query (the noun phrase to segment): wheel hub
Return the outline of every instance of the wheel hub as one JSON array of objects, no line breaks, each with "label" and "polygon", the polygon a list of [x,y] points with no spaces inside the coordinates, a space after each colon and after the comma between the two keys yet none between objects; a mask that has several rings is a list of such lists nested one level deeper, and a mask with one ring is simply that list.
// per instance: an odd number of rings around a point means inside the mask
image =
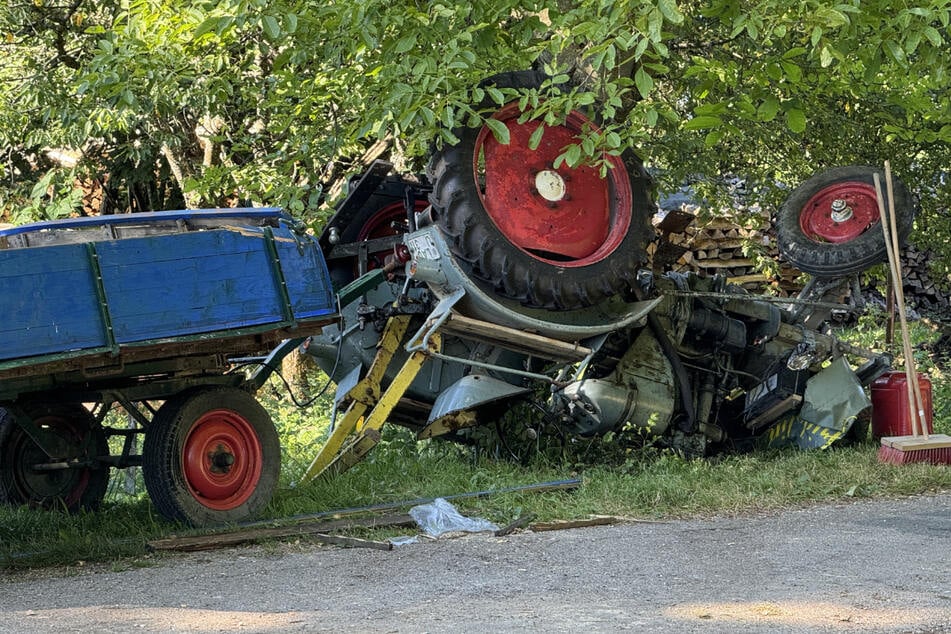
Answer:
[{"label": "wheel hub", "polygon": [[846,200],[836,199],[830,204],[831,212],[831,219],[835,222],[839,223],[844,222],[853,217],[853,211]]},{"label": "wheel hub", "polygon": [[262,472],[262,448],[251,424],[236,412],[224,409],[210,411],[197,419],[188,434],[183,447],[183,473],[188,487],[195,499],[205,506],[217,510],[230,510],[243,504],[253,493]]},{"label": "wheel hub", "polygon": [[565,199],[567,193],[566,188],[565,179],[556,171],[548,169],[536,172],[535,179],[535,188],[539,195],[546,200],[552,202],[557,202]]},{"label": "wheel hub", "polygon": [[235,455],[220,443],[216,448],[214,452],[208,455],[210,467],[210,470],[215,473],[227,474],[231,468],[235,463]]}]

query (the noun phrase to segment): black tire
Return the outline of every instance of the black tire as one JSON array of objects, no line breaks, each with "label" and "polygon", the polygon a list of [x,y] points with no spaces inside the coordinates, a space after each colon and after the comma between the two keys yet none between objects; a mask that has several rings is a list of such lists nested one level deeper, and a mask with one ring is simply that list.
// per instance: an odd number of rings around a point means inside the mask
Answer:
[{"label": "black tire", "polygon": [[[874,174],[879,174],[883,195],[885,191],[884,173],[876,168],[865,166],[849,166],[830,169],[814,175],[795,189],[780,209],[776,222],[778,248],[782,255],[797,268],[818,278],[832,278],[860,272],[884,260],[887,254],[874,187]],[[915,205],[912,197],[901,182],[893,178],[893,187],[899,240],[903,241],[911,231],[915,213]],[[840,200],[848,203],[846,216],[834,216],[831,203]]]},{"label": "black tire", "polygon": [[165,518],[195,526],[206,526],[239,522],[254,518],[272,498],[278,484],[281,457],[278,435],[269,415],[250,393],[234,388],[212,388],[186,391],[168,400],[159,410],[147,430],[143,447],[143,477],[149,494],[156,508]]},{"label": "black tire", "polygon": [[[32,465],[48,462],[49,458],[16,422],[12,413],[5,409],[0,409],[0,503],[10,505],[26,505],[39,508],[58,508],[73,512],[98,509],[107,491],[110,472],[109,467],[101,463],[94,466],[41,472],[33,469]],[[79,403],[60,404],[29,404],[24,406],[24,412],[38,426],[57,435],[69,445],[83,448],[78,460],[109,456],[108,442],[104,432],[90,412]]]},{"label": "black tire", "polygon": [[[625,151],[596,189],[603,189],[605,224],[554,220],[556,214],[581,204],[572,198],[591,188],[570,187],[592,181],[582,167],[572,169],[563,164],[556,170],[549,164],[559,150],[556,145],[536,155],[514,138],[508,147],[514,158],[509,163],[517,166],[519,156],[529,156],[542,167],[525,164],[509,179],[518,194],[498,203],[485,194],[477,166],[482,165],[485,128],[462,128],[453,131],[461,141],[434,154],[427,171],[434,188],[430,198],[438,225],[448,237],[450,248],[468,273],[490,286],[492,291],[531,307],[565,310],[590,306],[631,288],[638,268],[646,261],[646,245],[651,233],[650,220],[656,208],[651,196],[653,182],[633,152]],[[603,227],[606,238],[593,238],[591,255],[557,253],[550,249],[519,243],[520,235],[501,229],[497,221],[524,223],[524,233],[543,241],[558,233],[557,229],[546,236],[545,222],[559,222],[565,227]],[[547,76],[534,70],[501,74],[486,82],[500,88],[540,88]],[[542,173],[560,175],[562,197],[555,200],[540,193],[537,177]],[[568,124],[561,128],[546,128],[543,144],[548,135],[567,134]],[[495,114],[515,119],[511,112],[518,104],[508,104]],[[594,123],[582,113],[571,114],[585,125]],[[546,206],[552,211],[550,219],[535,211]],[[503,219],[510,212],[516,222]],[[504,202],[506,210],[497,209]]]}]

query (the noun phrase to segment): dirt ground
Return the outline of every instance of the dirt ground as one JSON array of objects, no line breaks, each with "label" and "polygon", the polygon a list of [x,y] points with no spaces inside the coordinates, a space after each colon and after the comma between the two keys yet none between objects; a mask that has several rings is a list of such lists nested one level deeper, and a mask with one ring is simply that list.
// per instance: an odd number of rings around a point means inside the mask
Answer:
[{"label": "dirt ground", "polygon": [[91,566],[69,574],[19,573],[0,576],[0,632],[506,632],[518,630],[557,632],[634,630],[648,632],[882,632],[951,633],[951,498],[951,494],[889,501],[864,501],[791,510],[769,515],[619,525],[540,533],[523,532],[500,538],[485,533],[423,542],[386,551],[298,545],[252,547],[158,558],[150,567]]}]

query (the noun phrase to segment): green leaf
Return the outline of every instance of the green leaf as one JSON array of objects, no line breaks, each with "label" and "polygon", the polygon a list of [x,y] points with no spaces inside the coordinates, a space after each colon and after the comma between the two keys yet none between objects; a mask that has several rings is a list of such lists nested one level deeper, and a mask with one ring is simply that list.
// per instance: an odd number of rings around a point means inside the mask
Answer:
[{"label": "green leaf", "polygon": [[721,117],[713,115],[699,115],[685,121],[682,127],[686,130],[698,130],[715,128],[720,126],[723,124]]},{"label": "green leaf", "polygon": [[280,25],[275,17],[270,15],[267,15],[262,17],[262,27],[265,35],[269,40],[274,41],[280,37],[281,33]]},{"label": "green leaf", "polygon": [[502,121],[493,118],[485,119],[485,124],[492,132],[496,140],[503,145],[508,145],[510,141],[510,132],[507,126]]},{"label": "green leaf", "polygon": [[565,160],[571,168],[572,167],[576,166],[580,163],[582,151],[581,145],[574,144],[569,146],[564,154]]},{"label": "green leaf", "polygon": [[197,38],[206,33],[213,31],[217,27],[218,21],[218,16],[213,16],[205,19],[194,31],[193,36]]},{"label": "green leaf", "polygon": [[394,54],[400,54],[405,53],[412,49],[415,45],[417,40],[417,33],[412,33],[405,36],[399,40],[393,50]]},{"label": "green leaf", "polygon": [[831,65],[834,60],[833,56],[828,46],[823,46],[820,52],[820,65],[822,68],[826,68]]},{"label": "green leaf", "polygon": [[635,73],[635,83],[641,97],[645,99],[649,96],[654,86],[654,82],[651,76],[640,66]]},{"label": "green leaf", "polygon": [[850,21],[847,15],[835,9],[822,6],[816,8],[814,15],[819,19],[823,21],[827,27],[835,29],[849,24]]},{"label": "green leaf", "polygon": [[298,25],[298,18],[296,14],[292,13],[288,13],[285,17],[286,17],[285,25],[285,29],[288,33],[292,34],[296,32]]},{"label": "green leaf", "polygon": [[931,26],[928,26],[923,29],[923,34],[929,41],[933,46],[937,47],[941,47],[944,43],[941,35],[938,30]]},{"label": "green leaf", "polygon": [[781,64],[786,77],[791,83],[800,83],[802,76],[801,68],[797,65],[791,62],[783,61]]},{"label": "green leaf", "polygon": [[664,17],[670,22],[674,24],[679,24],[683,22],[684,18],[682,14],[679,10],[675,1],[673,0],[659,0],[658,5]]},{"label": "green leaf", "polygon": [[536,150],[539,146],[544,134],[545,129],[544,125],[539,124],[537,128],[533,132],[529,139],[528,147],[532,150]]},{"label": "green leaf", "polygon": [[757,111],[759,119],[763,121],[772,121],[779,112],[781,104],[777,98],[769,96],[761,103]]},{"label": "green leaf", "polygon": [[497,88],[493,86],[487,86],[486,91],[490,97],[495,103],[499,105],[503,105],[505,101],[504,94]]},{"label": "green leaf", "polygon": [[806,128],[806,117],[803,111],[797,108],[793,108],[786,112],[786,126],[792,131],[796,133],[803,133]]},{"label": "green leaf", "polygon": [[447,105],[442,110],[440,114],[440,118],[443,125],[448,129],[454,127],[454,110],[451,106]]},{"label": "green leaf", "polygon": [[706,148],[711,148],[717,145],[721,139],[723,135],[722,130],[713,130],[706,135],[704,139],[704,144]]}]

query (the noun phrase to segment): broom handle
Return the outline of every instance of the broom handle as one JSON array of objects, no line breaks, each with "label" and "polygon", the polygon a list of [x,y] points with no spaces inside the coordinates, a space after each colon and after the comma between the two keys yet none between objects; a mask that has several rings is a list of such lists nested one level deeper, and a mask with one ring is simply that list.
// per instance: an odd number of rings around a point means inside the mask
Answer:
[{"label": "broom handle", "polygon": [[[906,362],[913,380],[912,386],[917,410],[920,431],[926,441],[928,437],[928,431],[920,385],[918,380],[914,358],[909,336],[906,329],[904,336],[909,339],[907,346],[909,350]],[[890,166],[890,162],[886,160],[885,165],[886,191],[887,191],[890,214],[890,223],[891,235],[897,268],[898,266],[899,251],[897,225],[897,213],[894,200],[893,184]],[[900,291],[903,305],[904,304],[903,287]],[[904,318],[905,313],[902,305],[901,313]]]},{"label": "broom handle", "polygon": [[907,326],[904,309],[902,285],[896,255],[890,235],[888,219],[885,207],[885,198],[883,194],[880,179],[878,173],[874,173],[873,178],[877,195],[877,201],[879,209],[890,272],[893,283],[900,321],[900,328],[902,335],[903,352],[906,360],[905,366],[907,399],[911,419],[912,435],[918,436],[917,417],[917,412],[914,401],[913,380],[907,361],[909,354],[910,343],[907,337]]}]

